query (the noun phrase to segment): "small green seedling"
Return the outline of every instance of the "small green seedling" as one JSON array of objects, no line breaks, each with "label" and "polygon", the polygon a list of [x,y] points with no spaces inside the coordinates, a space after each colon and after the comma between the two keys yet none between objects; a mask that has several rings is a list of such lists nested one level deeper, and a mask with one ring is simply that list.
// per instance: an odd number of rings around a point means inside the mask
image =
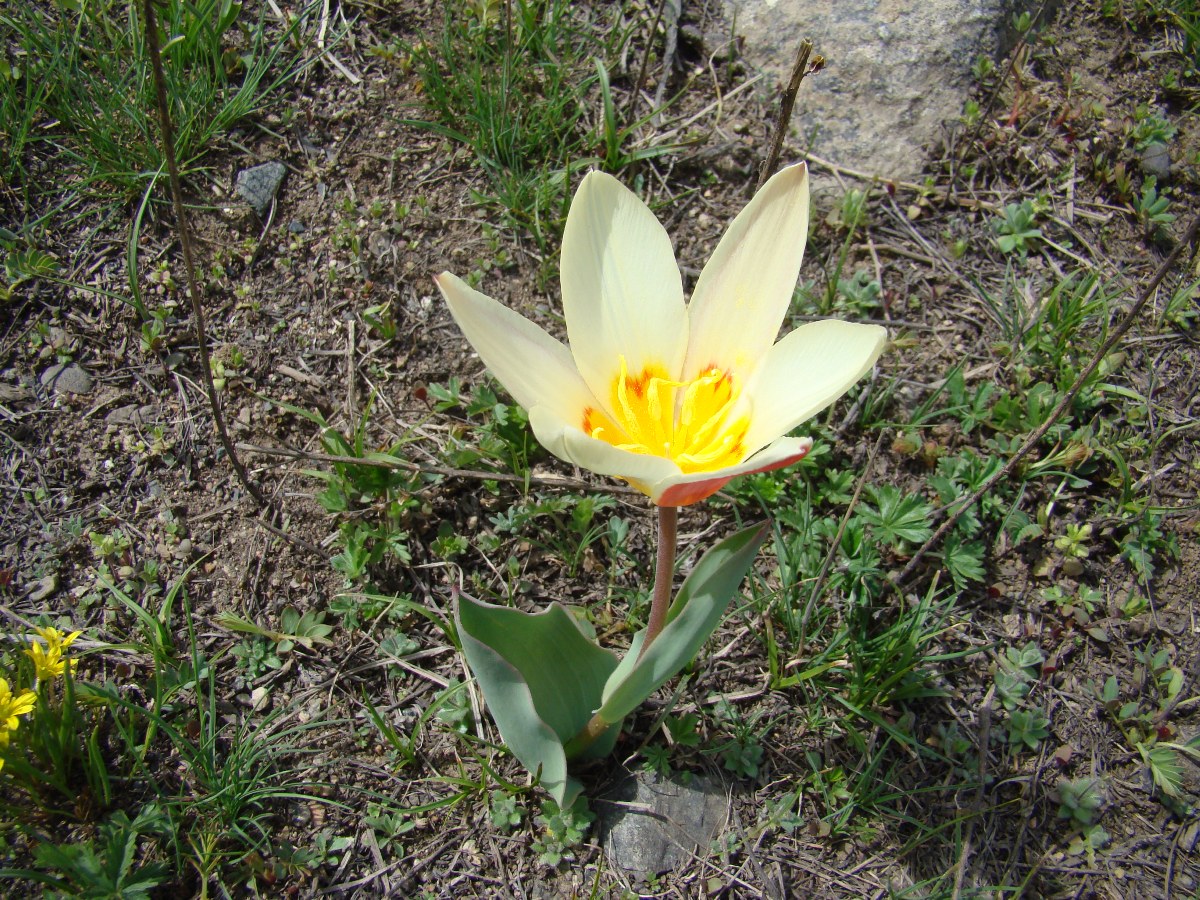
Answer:
[{"label": "small green seedling", "polygon": [[[416,828],[416,822],[403,810],[389,809],[379,803],[370,803],[363,821],[373,832],[377,843],[381,850],[386,850],[394,842],[398,842],[398,838]],[[400,853],[397,846],[393,851]]]},{"label": "small green seedling", "polygon": [[502,833],[507,833],[520,826],[523,816],[515,798],[501,790],[496,790],[490,793],[489,814],[493,826]]},{"label": "small green seedling", "polygon": [[1156,176],[1148,176],[1144,182],[1141,195],[1135,199],[1134,204],[1135,212],[1148,234],[1152,234],[1175,220],[1176,216],[1169,212],[1170,200],[1158,192]]},{"label": "small green seedling", "polygon": [[1106,793],[1104,783],[1101,779],[1092,777],[1083,777],[1074,779],[1062,779],[1057,786],[1059,801],[1058,818],[1070,820],[1072,825],[1082,829],[1096,824],[1099,820],[1105,801]]},{"label": "small green seedling", "polygon": [[1036,227],[1036,215],[1032,201],[1027,200],[1006,205],[1001,218],[994,221],[993,228],[997,235],[996,242],[1001,252],[1007,254],[1017,252],[1024,257],[1031,248],[1034,242],[1040,240],[1042,236],[1040,229]]},{"label": "small green seedling", "polygon": [[287,607],[281,612],[279,630],[274,630],[266,628],[230,612],[222,612],[216,618],[216,623],[229,630],[255,635],[274,642],[278,653],[289,653],[297,644],[311,651],[316,644],[327,645],[331,643],[329,636],[335,626],[324,624],[325,613],[311,610],[302,614],[293,607]]},{"label": "small green seedling", "polygon": [[572,807],[562,811],[552,799],[543,802],[541,814],[534,820],[541,830],[539,835],[532,843],[532,848],[544,865],[556,867],[565,860],[575,860],[574,850],[581,845],[591,825],[595,820],[595,816],[589,809],[585,798],[580,797]]},{"label": "small green seedling", "polygon": [[1032,751],[1037,749],[1041,741],[1049,736],[1048,721],[1040,710],[1025,710],[1019,709],[1011,712],[1005,726],[1009,743],[1019,747],[1023,745]]},{"label": "small green seedling", "polygon": [[1045,658],[1041,650],[1035,644],[1029,644],[1019,650],[1012,647],[1007,648],[1004,656],[999,658],[998,665],[994,678],[997,694],[1005,708],[1010,711],[1014,711],[1030,692],[1032,684],[1038,680]]}]

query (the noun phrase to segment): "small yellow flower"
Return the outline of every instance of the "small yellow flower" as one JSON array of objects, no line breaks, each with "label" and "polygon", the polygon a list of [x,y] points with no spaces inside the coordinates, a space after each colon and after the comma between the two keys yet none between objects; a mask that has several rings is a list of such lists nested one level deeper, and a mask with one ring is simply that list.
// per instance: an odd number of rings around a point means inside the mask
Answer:
[{"label": "small yellow flower", "polygon": [[29,655],[34,664],[36,677],[41,681],[49,680],[63,675],[68,664],[73,675],[79,661],[63,658],[63,651],[67,649],[82,632],[76,631],[68,635],[53,627],[35,627],[36,633],[45,641],[45,645],[35,641],[31,645],[25,652]]},{"label": "small yellow flower", "polygon": [[35,626],[35,632],[46,641],[48,645],[64,650],[68,648],[80,635],[82,631],[76,631],[69,634],[65,634],[57,628],[50,626]]},{"label": "small yellow flower", "polygon": [[26,715],[32,712],[36,702],[36,694],[29,689],[19,695],[14,696],[7,680],[0,676],[0,735],[3,735],[3,745],[7,744],[10,732],[15,731],[19,725],[19,716]]}]

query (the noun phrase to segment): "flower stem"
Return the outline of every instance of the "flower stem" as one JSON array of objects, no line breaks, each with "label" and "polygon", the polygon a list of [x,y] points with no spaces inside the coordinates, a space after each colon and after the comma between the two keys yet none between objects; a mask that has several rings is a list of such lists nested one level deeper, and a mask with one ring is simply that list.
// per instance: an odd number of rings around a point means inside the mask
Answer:
[{"label": "flower stem", "polygon": [[575,759],[583,753],[602,735],[608,730],[611,724],[602,719],[598,714],[594,714],[582,730],[564,745],[564,754],[568,760]]},{"label": "flower stem", "polygon": [[672,506],[660,506],[656,568],[651,609],[645,637],[639,653],[639,660],[644,656],[647,650],[666,624],[667,613],[670,605],[676,552],[678,507]]},{"label": "flower stem", "polygon": [[[676,553],[678,508],[673,506],[660,506],[659,511],[659,524],[655,579],[653,589],[651,610],[645,636],[638,657],[639,661],[652,642],[664,628],[670,604]],[[611,726],[596,713],[578,734],[565,744],[564,748],[567,759],[574,759],[581,754]]]}]

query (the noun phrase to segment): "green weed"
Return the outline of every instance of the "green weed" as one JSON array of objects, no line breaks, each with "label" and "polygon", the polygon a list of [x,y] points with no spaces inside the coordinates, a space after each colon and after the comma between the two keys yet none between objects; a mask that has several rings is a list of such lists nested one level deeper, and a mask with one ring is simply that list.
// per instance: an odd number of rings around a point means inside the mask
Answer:
[{"label": "green weed", "polygon": [[1106,793],[1103,780],[1099,778],[1083,777],[1074,779],[1061,779],[1056,787],[1059,803],[1058,818],[1068,820],[1074,826],[1082,829],[1095,825],[1098,821],[1105,802]]},{"label": "green weed", "polygon": [[[604,68],[602,63],[593,75],[592,56],[612,49],[620,40],[619,28],[603,29],[588,19],[586,12],[562,0],[519,0],[504,4],[503,15],[478,15],[468,7],[446,6],[443,28],[438,39],[411,47],[412,64],[423,85],[424,101],[436,121],[412,120],[410,124],[425,127],[469,148],[487,174],[490,194],[475,198],[486,204],[498,206],[507,226],[530,234],[541,253],[556,245],[569,200],[569,174],[592,152],[585,99]],[[622,153],[623,137],[614,111],[604,127],[610,153]]]},{"label": "green weed", "polygon": [[996,234],[996,245],[1003,254],[1017,253],[1024,258],[1042,237],[1041,231],[1036,225],[1037,216],[1032,201],[1026,200],[1019,203],[1011,203],[1006,205],[1000,217],[993,222],[993,229]]},{"label": "green weed", "polygon": [[140,844],[148,838],[160,841],[170,836],[173,823],[160,805],[150,802],[131,821],[124,811],[116,811],[99,829],[98,840],[64,844],[42,843],[35,849],[35,861],[46,871],[19,873],[68,896],[87,897],[119,897],[125,900],[148,900],[155,889],[170,880],[170,869],[165,863],[140,861]]},{"label": "green weed", "polygon": [[[0,31],[19,45],[23,67],[0,78],[0,133],[14,140],[14,152],[5,161],[11,175],[25,172],[23,151],[44,140],[76,168],[83,183],[128,201],[142,194],[165,167],[158,134],[157,109],[139,5],[125,0],[103,0],[97,3],[42,6],[10,3],[0,13]],[[269,95],[300,73],[309,64],[284,52],[300,38],[303,16],[272,39],[264,22],[247,23],[241,4],[232,0],[168,0],[160,14],[163,31],[171,37],[163,51],[167,90],[176,131],[176,152],[184,174],[193,169],[217,136],[256,111]],[[34,129],[30,126],[43,122],[52,127]]]},{"label": "green weed", "polygon": [[562,810],[551,800],[544,801],[540,814],[535,819],[535,823],[540,829],[538,835],[533,841],[532,848],[544,865],[555,867],[564,861],[575,860],[574,851],[582,842],[595,817],[588,807],[586,799],[581,797],[571,809]]}]

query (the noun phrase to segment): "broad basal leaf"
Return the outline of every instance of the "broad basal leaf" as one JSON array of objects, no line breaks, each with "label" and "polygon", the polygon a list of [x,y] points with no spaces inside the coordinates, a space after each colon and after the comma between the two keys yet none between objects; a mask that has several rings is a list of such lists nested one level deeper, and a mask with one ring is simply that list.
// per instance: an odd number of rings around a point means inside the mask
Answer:
[{"label": "broad basal leaf", "polygon": [[[578,782],[568,776],[564,744],[583,729],[601,702],[604,686],[617,665],[617,658],[585,637],[566,608],[556,603],[536,615],[486,603],[459,594],[456,616],[463,652],[481,688],[488,707],[506,745],[532,773],[540,773],[541,783],[554,797],[560,808],[570,808],[581,788]],[[613,727],[592,750],[605,754],[611,751],[619,729]]]}]

